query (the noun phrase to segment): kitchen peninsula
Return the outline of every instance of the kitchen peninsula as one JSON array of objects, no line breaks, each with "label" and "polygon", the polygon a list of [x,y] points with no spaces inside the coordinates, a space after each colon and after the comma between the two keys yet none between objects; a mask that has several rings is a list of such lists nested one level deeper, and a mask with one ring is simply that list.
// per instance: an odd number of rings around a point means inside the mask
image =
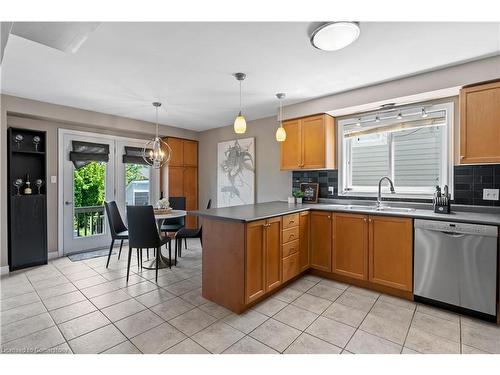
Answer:
[{"label": "kitchen peninsula", "polygon": [[500,217],[497,213],[455,212],[449,215],[439,215],[428,209],[366,205],[338,204],[290,205],[285,202],[268,202],[256,204],[196,211],[191,214],[203,217],[203,273],[202,292],[204,297],[237,313],[241,313],[251,306],[275,292],[307,271],[325,277],[412,300],[413,295],[413,219],[430,219],[496,225],[500,225]]}]

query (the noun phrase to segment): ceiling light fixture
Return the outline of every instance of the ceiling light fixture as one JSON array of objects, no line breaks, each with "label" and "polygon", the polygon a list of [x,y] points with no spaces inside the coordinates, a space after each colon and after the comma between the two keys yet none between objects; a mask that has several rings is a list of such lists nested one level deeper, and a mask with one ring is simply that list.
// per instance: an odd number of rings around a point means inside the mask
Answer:
[{"label": "ceiling light fixture", "polygon": [[380,117],[379,119],[378,113],[375,118],[375,122],[379,123],[380,121]]},{"label": "ceiling light fixture", "polygon": [[286,93],[277,93],[276,96],[278,98],[279,102],[279,107],[278,118],[279,126],[276,132],[276,141],[279,142],[284,142],[286,139],[286,132],[284,128],[283,127],[283,109],[282,100],[286,97]]},{"label": "ceiling light fixture", "polygon": [[400,111],[397,116],[397,119],[400,120],[403,118],[402,114]]},{"label": "ceiling light fixture", "polygon": [[422,108],[421,112],[421,116],[422,118],[426,118],[428,115],[425,109],[426,108]]},{"label": "ceiling light fixture", "polygon": [[160,169],[163,165],[169,161],[171,156],[172,151],[169,145],[159,137],[158,112],[159,107],[161,106],[161,102],[154,102],[152,103],[156,110],[156,121],[155,138],[146,143],[143,149],[142,156],[144,161],[149,165],[156,169]]},{"label": "ceiling light fixture", "polygon": [[360,33],[359,24],[356,22],[340,21],[338,22],[329,22],[322,25],[313,31],[310,40],[311,43],[315,48],[326,51],[333,51],[341,49],[351,44],[359,37]]},{"label": "ceiling light fixture", "polygon": [[244,116],[242,114],[242,81],[246,78],[246,74],[244,73],[235,73],[234,76],[239,82],[240,88],[239,96],[240,100],[240,108],[239,113],[235,119],[234,124],[234,130],[236,134],[244,134],[246,131],[246,120]]}]

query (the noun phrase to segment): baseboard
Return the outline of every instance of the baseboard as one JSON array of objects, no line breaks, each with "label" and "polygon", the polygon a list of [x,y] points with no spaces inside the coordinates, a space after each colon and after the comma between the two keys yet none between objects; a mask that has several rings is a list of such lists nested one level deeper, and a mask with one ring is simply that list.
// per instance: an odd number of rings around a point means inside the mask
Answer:
[{"label": "baseboard", "polygon": [[0,275],[8,274],[9,272],[9,266],[4,266],[0,267]]},{"label": "baseboard", "polygon": [[48,260],[50,260],[55,259],[60,257],[59,253],[57,252],[59,251],[50,251],[52,252],[48,252]]}]

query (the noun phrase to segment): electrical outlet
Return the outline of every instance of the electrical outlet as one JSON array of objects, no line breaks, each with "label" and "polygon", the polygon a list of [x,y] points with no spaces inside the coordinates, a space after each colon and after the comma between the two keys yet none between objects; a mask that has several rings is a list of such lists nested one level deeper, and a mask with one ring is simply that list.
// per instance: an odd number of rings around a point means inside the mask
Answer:
[{"label": "electrical outlet", "polygon": [[499,199],[499,191],[500,189],[483,189],[483,200],[494,200],[498,201]]},{"label": "electrical outlet", "polygon": [[50,176],[50,180],[52,184],[58,183],[57,182],[57,176]]},{"label": "electrical outlet", "polygon": [[329,186],[328,189],[328,191],[329,195],[333,195],[334,193],[334,188],[333,186]]}]

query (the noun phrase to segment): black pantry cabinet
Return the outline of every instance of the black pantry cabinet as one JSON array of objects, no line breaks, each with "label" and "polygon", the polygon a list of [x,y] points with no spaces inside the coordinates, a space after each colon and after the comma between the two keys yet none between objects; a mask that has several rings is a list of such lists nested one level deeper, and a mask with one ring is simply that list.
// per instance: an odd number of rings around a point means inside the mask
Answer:
[{"label": "black pantry cabinet", "polygon": [[[47,239],[47,208],[46,189],[47,183],[46,132],[9,127],[8,132],[8,184],[7,188],[8,196],[8,259],[10,271],[47,263],[48,250]],[[32,194],[25,194],[26,178],[28,174]],[[22,179],[22,185],[17,188],[15,184],[18,179]],[[37,187],[36,180],[41,180],[42,184]]]}]

